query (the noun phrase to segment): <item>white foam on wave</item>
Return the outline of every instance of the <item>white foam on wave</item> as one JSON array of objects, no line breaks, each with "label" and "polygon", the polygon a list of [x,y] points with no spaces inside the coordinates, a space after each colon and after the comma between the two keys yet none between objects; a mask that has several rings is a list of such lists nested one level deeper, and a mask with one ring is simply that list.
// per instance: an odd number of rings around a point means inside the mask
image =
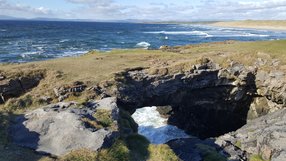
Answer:
[{"label": "white foam on wave", "polygon": [[1,32],[6,32],[8,30],[6,29],[0,29]]},{"label": "white foam on wave", "polygon": [[61,43],[68,42],[70,40],[68,39],[64,39],[59,41]]},{"label": "white foam on wave", "polygon": [[174,35],[206,35],[208,34],[202,31],[152,31],[150,32],[145,32],[143,33],[155,34],[159,34]]},{"label": "white foam on wave", "polygon": [[85,50],[83,51],[67,51],[60,55],[59,57],[66,57],[73,56],[77,56],[88,53],[90,51]]},{"label": "white foam on wave", "polygon": [[32,56],[33,55],[39,55],[43,53],[41,52],[33,51],[35,52],[26,52],[21,54],[20,56],[23,58],[27,58]]},{"label": "white foam on wave", "polygon": [[171,140],[181,138],[189,138],[190,136],[186,134],[183,130],[180,129],[175,126],[169,125],[167,123],[167,119],[160,116],[159,112],[157,111],[157,107],[153,106],[154,107],[144,107],[136,110],[132,117],[139,126],[138,129],[138,133],[146,137],[151,143],[156,144],[163,144]]},{"label": "white foam on wave", "polygon": [[148,49],[151,45],[150,43],[144,41],[139,43],[138,44],[137,42],[136,47]]}]

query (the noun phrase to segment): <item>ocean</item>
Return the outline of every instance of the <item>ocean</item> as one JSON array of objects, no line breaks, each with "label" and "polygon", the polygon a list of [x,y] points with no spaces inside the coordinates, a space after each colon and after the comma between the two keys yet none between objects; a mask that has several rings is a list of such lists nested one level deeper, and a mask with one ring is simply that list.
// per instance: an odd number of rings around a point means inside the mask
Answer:
[{"label": "ocean", "polygon": [[249,41],[272,40],[286,39],[286,31],[274,31],[247,29],[241,29],[214,27],[203,25],[175,24],[147,24],[125,23],[111,23],[89,22],[60,22],[38,21],[0,21],[0,63],[11,62],[26,62],[80,55],[92,50],[105,51],[107,52],[113,49],[132,49],[136,48],[153,49],[158,49],[161,45],[175,46],[180,45],[195,44],[209,42],[214,42],[230,40]]}]

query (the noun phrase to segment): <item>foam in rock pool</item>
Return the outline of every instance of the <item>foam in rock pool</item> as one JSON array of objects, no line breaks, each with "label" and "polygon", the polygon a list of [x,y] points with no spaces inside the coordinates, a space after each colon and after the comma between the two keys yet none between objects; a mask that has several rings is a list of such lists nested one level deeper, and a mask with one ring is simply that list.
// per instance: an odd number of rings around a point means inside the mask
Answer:
[{"label": "foam in rock pool", "polygon": [[189,138],[190,136],[186,134],[183,130],[180,129],[175,126],[169,125],[167,123],[167,119],[160,116],[159,112],[157,111],[157,107],[153,106],[154,107],[144,107],[136,110],[132,117],[138,125],[139,126],[138,131],[138,133],[146,137],[151,143],[156,144],[163,144],[171,140],[181,138]]}]

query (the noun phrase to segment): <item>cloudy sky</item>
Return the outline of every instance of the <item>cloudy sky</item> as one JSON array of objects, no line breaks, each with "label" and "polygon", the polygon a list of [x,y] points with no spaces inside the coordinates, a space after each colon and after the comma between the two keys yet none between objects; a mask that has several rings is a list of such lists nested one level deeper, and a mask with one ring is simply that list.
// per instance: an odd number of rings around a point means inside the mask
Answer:
[{"label": "cloudy sky", "polygon": [[82,19],[105,20],[143,19],[146,20],[161,20],[165,21],[170,20],[180,20],[184,21],[199,20],[230,20],[253,19],[286,19],[286,0],[0,0],[0,15],[5,15],[17,17],[31,18],[40,17],[60,18],[71,19]]}]

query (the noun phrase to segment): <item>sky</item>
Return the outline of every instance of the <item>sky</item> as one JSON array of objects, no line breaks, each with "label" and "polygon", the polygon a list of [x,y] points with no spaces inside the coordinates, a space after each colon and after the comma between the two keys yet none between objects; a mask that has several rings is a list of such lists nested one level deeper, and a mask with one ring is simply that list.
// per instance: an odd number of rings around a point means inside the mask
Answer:
[{"label": "sky", "polygon": [[29,18],[43,17],[50,18],[79,19],[106,20],[123,20],[130,19],[164,21],[183,21],[206,20],[241,20],[250,19],[265,20],[263,19],[272,20],[286,19],[286,0],[0,0],[0,15],[4,15],[16,17]]}]

